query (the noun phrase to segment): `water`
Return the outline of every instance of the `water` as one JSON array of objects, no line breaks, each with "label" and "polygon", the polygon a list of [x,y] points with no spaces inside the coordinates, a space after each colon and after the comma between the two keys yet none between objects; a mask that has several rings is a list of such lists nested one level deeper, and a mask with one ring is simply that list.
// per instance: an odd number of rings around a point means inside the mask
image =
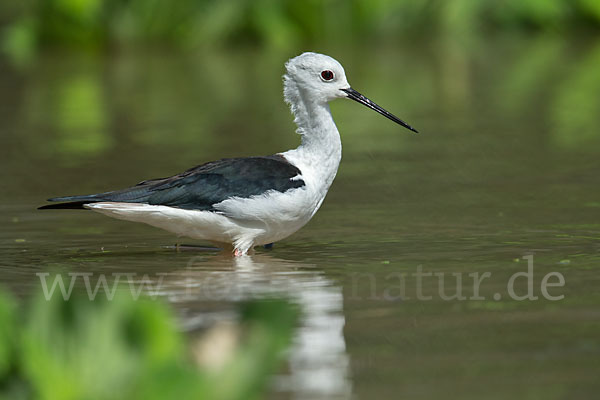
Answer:
[{"label": "water", "polygon": [[[343,138],[344,154],[339,174],[321,210],[305,228],[268,251],[260,249],[251,259],[233,260],[209,251],[172,251],[175,237],[150,227],[110,219],[88,212],[35,210],[50,196],[97,192],[130,185],[144,179],[173,174],[200,163],[222,157],[269,154],[297,146],[298,138],[281,94],[282,63],[297,52],[176,52],[159,48],[114,53],[107,57],[49,52],[28,68],[17,69],[5,61],[0,66],[0,128],[3,190],[0,194],[1,283],[23,298],[41,290],[39,271],[148,274],[154,282],[164,280],[160,295],[171,301],[181,316],[182,329],[192,331],[235,317],[231,312],[235,301],[284,292],[304,311],[285,370],[273,379],[269,397],[302,399],[369,398],[593,398],[599,390],[600,344],[599,279],[600,255],[600,151],[600,42],[590,37],[509,37],[457,41],[442,39],[416,43],[384,43],[340,49],[318,49],[340,59],[354,87],[423,132],[416,136],[353,102],[336,101],[331,107]],[[528,292],[527,277],[515,278],[512,298],[507,285],[515,273],[527,271],[531,261],[533,299],[516,300]],[[545,297],[541,285],[546,275],[549,285]],[[477,292],[472,281],[482,278]]]}]

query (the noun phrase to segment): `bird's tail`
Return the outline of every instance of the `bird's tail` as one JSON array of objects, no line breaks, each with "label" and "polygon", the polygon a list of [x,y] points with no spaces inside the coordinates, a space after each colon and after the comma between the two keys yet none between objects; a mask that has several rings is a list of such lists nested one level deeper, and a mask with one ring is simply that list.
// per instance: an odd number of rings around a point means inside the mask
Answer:
[{"label": "bird's tail", "polygon": [[83,204],[87,204],[95,202],[103,201],[97,197],[99,196],[95,194],[93,195],[86,195],[68,196],[51,198],[46,201],[55,202],[61,202],[58,204],[51,204],[38,207],[38,209],[42,210],[47,209],[85,209]]}]

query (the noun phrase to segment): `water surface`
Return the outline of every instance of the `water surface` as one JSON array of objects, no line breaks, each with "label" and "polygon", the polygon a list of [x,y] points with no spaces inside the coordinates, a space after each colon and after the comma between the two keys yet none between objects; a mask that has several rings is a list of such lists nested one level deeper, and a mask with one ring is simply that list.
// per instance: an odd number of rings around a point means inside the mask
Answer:
[{"label": "water surface", "polygon": [[[282,63],[295,53],[242,50],[207,53],[148,49],[102,56],[49,52],[23,70],[4,62],[0,66],[0,128],[3,189],[0,194],[1,248],[0,280],[22,298],[42,290],[37,273],[51,271],[103,274],[126,273],[163,283],[156,293],[172,302],[180,315],[183,330],[194,331],[234,317],[233,306],[240,300],[286,293],[304,312],[285,368],[272,380],[271,398],[320,399],[353,398],[545,398],[593,398],[599,390],[600,352],[600,195],[598,154],[600,149],[600,42],[591,37],[496,37],[458,42],[444,40],[316,50],[329,53],[343,62],[351,85],[423,132],[416,136],[354,102],[336,101],[331,108],[343,138],[344,154],[338,176],[319,213],[305,228],[268,251],[260,249],[251,257],[236,261],[209,251],[172,251],[177,238],[150,227],[111,219],[89,212],[35,210],[50,196],[106,191],[150,178],[174,174],[199,163],[224,157],[270,154],[297,146],[298,138],[281,94]],[[513,274],[528,271],[528,256],[533,256],[533,299],[512,299],[507,286]],[[550,284],[564,277],[564,284],[546,288],[550,299],[540,291],[544,275],[551,273]],[[527,295],[527,278],[515,279],[514,295]],[[487,273],[476,296],[473,279]]]}]

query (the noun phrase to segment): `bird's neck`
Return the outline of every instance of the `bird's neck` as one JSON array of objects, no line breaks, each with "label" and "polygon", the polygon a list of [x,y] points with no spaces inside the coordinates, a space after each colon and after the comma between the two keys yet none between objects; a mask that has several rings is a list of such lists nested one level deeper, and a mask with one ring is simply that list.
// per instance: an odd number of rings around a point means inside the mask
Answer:
[{"label": "bird's neck", "polygon": [[338,162],[341,157],[341,142],[339,133],[330,111],[328,103],[313,103],[304,105],[306,111],[303,117],[296,116],[295,120],[298,126],[297,132],[301,135],[301,145],[298,147],[319,155],[328,158],[336,158]]},{"label": "bird's neck", "polygon": [[302,139],[301,146],[297,149],[302,149],[328,157],[341,157],[341,143],[339,133],[331,115],[330,109],[327,103],[315,100],[311,98],[293,82],[288,81],[285,86],[284,97],[289,104],[294,117],[294,121],[297,125],[297,133],[301,135]]},{"label": "bird's neck", "polygon": [[286,82],[285,98],[294,114],[294,121],[298,127],[297,131],[302,137],[300,146],[296,149],[286,153],[286,157],[291,157],[302,170],[304,175],[310,171],[317,173],[327,189],[335,177],[341,158],[342,150],[340,136],[327,103],[313,100],[296,87],[290,87],[291,82]]}]

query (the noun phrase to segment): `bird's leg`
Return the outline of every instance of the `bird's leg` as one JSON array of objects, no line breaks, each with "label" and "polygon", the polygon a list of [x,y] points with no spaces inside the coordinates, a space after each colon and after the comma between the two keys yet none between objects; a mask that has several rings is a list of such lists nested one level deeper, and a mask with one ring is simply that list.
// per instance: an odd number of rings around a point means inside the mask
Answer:
[{"label": "bird's leg", "polygon": [[180,243],[176,243],[175,246],[175,248],[176,252],[180,252]]},{"label": "bird's leg", "polygon": [[241,249],[235,248],[234,252],[234,256],[236,257],[240,257],[241,256],[245,254],[240,250]]}]

